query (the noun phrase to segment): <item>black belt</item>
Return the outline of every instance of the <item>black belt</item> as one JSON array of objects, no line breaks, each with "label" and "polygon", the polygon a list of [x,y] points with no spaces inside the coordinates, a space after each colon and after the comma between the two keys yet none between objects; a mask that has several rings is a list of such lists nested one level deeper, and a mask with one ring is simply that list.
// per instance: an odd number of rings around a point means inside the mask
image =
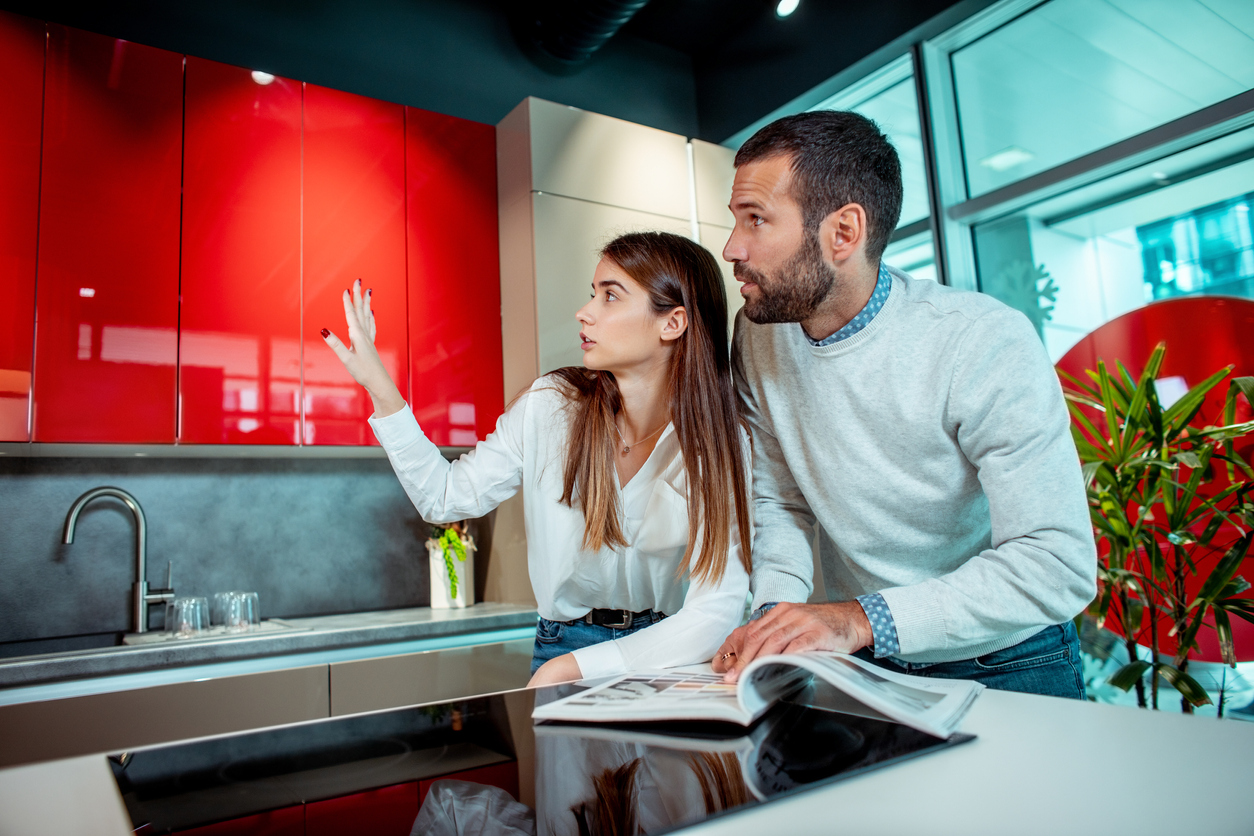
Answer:
[{"label": "black belt", "polygon": [[[622,629],[630,627],[637,618],[652,617],[656,614],[650,609],[639,612],[634,612],[626,610],[610,609],[593,609],[580,619],[575,619],[590,625]],[[665,614],[657,613],[658,619],[665,618]]]}]

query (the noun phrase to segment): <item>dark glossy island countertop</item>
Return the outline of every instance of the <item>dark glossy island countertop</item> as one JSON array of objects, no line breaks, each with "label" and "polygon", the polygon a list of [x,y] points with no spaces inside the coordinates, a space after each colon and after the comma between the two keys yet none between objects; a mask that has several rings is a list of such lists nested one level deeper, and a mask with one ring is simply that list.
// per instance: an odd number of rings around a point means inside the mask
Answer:
[{"label": "dark glossy island countertop", "polygon": [[[169,832],[243,817],[288,814],[300,834],[319,812],[352,812],[349,832],[406,833],[440,777],[454,775],[462,797],[504,784],[512,791],[507,810],[532,819],[536,833],[579,833],[576,815],[602,787],[625,787],[624,766],[638,779],[614,809],[634,811],[639,833],[674,831],[718,835],[867,833],[940,836],[1101,832],[1237,834],[1250,832],[1248,811],[1240,802],[1254,764],[1254,724],[990,690],[981,693],[959,729],[977,738],[958,746],[939,746],[902,758],[883,745],[903,742],[852,717],[796,701],[744,733],[697,729],[557,727],[534,724],[530,716],[534,704],[580,686],[562,686],[347,716],[134,750],[129,758],[100,754],[0,770],[0,833],[116,834]],[[1127,804],[1126,798],[1183,798],[1178,804]],[[368,822],[390,805],[391,828],[373,828]]]},{"label": "dark glossy island countertop", "polygon": [[243,635],[153,641],[149,643],[0,659],[0,688],[4,688],[138,672],[375,645],[380,645],[534,627],[538,615],[533,607],[498,603],[480,603],[464,609],[432,609],[426,607],[292,619],[272,619],[265,630]]}]

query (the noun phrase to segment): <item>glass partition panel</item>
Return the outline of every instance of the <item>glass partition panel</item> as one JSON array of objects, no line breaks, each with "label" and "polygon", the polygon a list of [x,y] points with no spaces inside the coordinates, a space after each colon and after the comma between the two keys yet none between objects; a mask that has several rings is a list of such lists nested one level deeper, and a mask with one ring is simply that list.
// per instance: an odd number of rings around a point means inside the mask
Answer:
[{"label": "glass partition panel", "polygon": [[974,237],[981,289],[1024,312],[1033,321],[1055,362],[1078,340],[1108,320],[1155,300],[1186,295],[1228,295],[1254,298],[1254,129],[1247,129],[1098,183],[1038,204],[1014,215],[975,226]]},{"label": "glass partition panel", "polygon": [[910,275],[914,278],[937,281],[937,273],[933,242],[930,229],[920,233],[892,241],[885,250],[882,260],[887,265]]},{"label": "glass partition panel", "polygon": [[1051,0],[952,54],[951,58],[968,190],[973,198],[1254,88],[1254,4],[1247,0],[1174,0],[1170,3],[1139,0]]}]

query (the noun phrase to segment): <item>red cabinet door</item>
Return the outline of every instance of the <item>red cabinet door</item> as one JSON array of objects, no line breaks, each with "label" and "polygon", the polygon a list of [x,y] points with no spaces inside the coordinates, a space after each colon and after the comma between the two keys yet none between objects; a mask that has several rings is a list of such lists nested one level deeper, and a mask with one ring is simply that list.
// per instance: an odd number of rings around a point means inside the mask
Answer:
[{"label": "red cabinet door", "polygon": [[503,390],[495,151],[495,132],[492,126],[406,107],[406,181],[410,342],[411,406],[427,436],[438,445],[469,446],[490,433],[503,408]]},{"label": "red cabinet door", "polygon": [[376,836],[408,836],[418,812],[417,782],[410,782],[352,795],[316,802],[307,803],[305,807],[305,836],[356,836],[361,833]]},{"label": "red cabinet door", "polygon": [[186,76],[181,326],[179,336],[179,441],[197,443],[297,444],[301,387],[300,297],[301,83],[252,73],[248,70],[188,56]]},{"label": "red cabinet door", "polygon": [[373,410],[369,396],[355,383],[319,334],[325,326],[349,343],[341,294],[358,277],[372,290],[377,330],[376,346],[392,378],[406,396],[408,381],[404,199],[405,175],[404,107],[310,84],[305,85],[304,113],[303,408],[303,444],[377,445],[367,421]]},{"label": "red cabinet door", "polygon": [[44,73],[45,23],[0,11],[0,95],[0,231],[0,294],[6,302],[0,306],[0,442],[29,441],[29,409],[35,314],[35,289],[38,222],[40,147]]},{"label": "red cabinet door", "polygon": [[177,356],[180,177],[182,138],[183,56],[50,23],[44,101],[34,393],[34,441],[46,442],[80,441],[153,443],[173,441],[175,425],[175,368]]}]

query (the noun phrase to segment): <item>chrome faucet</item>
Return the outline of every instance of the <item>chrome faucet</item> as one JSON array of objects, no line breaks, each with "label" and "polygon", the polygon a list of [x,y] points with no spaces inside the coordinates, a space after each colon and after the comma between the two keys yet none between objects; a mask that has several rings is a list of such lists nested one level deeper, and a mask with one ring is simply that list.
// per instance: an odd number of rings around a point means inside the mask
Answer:
[{"label": "chrome faucet", "polygon": [[117,498],[127,505],[135,519],[136,531],[135,576],[132,599],[132,630],[136,633],[148,633],[148,604],[166,602],[174,599],[174,591],[172,587],[172,563],[167,569],[167,588],[149,590],[146,578],[146,521],[143,511],[138,502],[131,494],[119,488],[106,486],[93,489],[83,494],[72,504],[65,521],[63,533],[63,544],[72,544],[79,515],[85,506],[98,497],[107,496]]}]

